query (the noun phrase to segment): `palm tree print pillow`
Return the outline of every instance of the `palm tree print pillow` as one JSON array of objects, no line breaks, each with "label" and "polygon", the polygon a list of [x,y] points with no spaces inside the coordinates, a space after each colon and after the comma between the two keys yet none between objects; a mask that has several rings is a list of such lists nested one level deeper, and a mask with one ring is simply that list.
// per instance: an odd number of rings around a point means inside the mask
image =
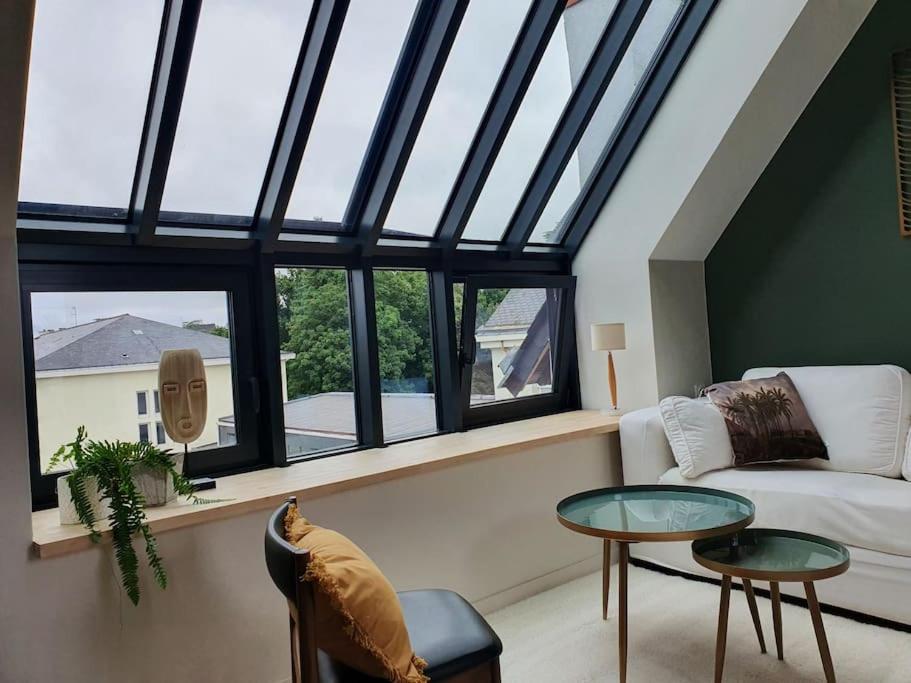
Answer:
[{"label": "palm tree print pillow", "polygon": [[810,417],[792,380],[786,373],[782,372],[775,377],[714,384],[706,389],[705,393],[722,414],[731,440],[735,467],[760,463],[817,458],[828,459],[827,449]]}]

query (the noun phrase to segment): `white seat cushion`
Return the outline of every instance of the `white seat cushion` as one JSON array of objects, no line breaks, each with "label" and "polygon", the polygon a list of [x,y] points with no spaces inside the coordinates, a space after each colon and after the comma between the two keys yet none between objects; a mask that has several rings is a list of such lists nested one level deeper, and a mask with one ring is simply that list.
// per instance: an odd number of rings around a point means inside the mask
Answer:
[{"label": "white seat cushion", "polygon": [[911,534],[907,525],[911,517],[911,482],[869,475],[788,467],[756,467],[720,470],[706,473],[695,479],[685,479],[678,468],[669,469],[658,481],[663,484],[692,485],[722,489],[745,496],[756,505],[756,515],[754,526],[780,528],[817,534],[848,545],[911,558]]},{"label": "white seat cushion", "polygon": [[843,472],[875,474],[887,477],[901,477],[906,436],[911,426],[911,376],[905,369],[889,365],[864,366],[776,367],[750,369],[745,373],[743,379],[754,379],[774,376],[782,371],[790,376],[804,403],[810,417],[827,447],[829,460],[808,462],[807,466]]},{"label": "white seat cushion", "polygon": [[682,475],[687,478],[692,478],[709,471],[731,467],[733,463],[733,453],[730,439],[723,416],[709,399],[695,399],[679,396],[671,396],[662,400],[659,405],[665,432]]}]

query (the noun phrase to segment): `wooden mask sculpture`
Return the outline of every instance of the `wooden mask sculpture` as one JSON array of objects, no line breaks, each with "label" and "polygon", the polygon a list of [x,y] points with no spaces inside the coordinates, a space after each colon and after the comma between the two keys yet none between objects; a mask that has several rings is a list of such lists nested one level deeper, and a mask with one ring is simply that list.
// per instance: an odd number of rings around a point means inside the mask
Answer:
[{"label": "wooden mask sculpture", "polygon": [[158,379],[162,421],[167,433],[174,442],[187,444],[199,438],[205,426],[207,417],[207,386],[205,370],[201,354],[195,349],[165,350],[160,358]]}]

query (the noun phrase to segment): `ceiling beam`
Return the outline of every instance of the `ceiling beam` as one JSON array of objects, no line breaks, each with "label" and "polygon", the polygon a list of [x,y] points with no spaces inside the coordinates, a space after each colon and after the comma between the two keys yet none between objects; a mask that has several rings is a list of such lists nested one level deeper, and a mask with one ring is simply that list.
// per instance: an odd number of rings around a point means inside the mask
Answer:
[{"label": "ceiling beam", "polygon": [[468,0],[422,0],[416,11],[368,146],[343,223],[352,227],[362,243],[365,255],[372,253],[380,239],[384,223],[424,118],[468,5]]},{"label": "ceiling beam", "polygon": [[571,257],[576,254],[628,163],[654,115],[715,7],[717,0],[690,0],[678,17],[674,27],[660,48],[657,60],[637,90],[631,106],[625,111],[610,141],[603,151],[579,197],[570,209],[564,222],[569,226],[562,242]]},{"label": "ceiling beam", "polygon": [[129,210],[129,222],[136,244],[150,244],[154,239],[167,173],[175,136],[201,8],[201,0],[170,0],[165,7],[157,50],[145,120],[140,142],[140,148]]},{"label": "ceiling beam", "polygon": [[447,251],[452,251],[456,248],[486,180],[525,94],[562,14],[566,0],[543,0],[533,3],[517,37],[448,199],[436,231],[436,237]]},{"label": "ceiling beam", "polygon": [[315,0],[304,36],[255,213],[254,230],[263,252],[269,253],[275,250],[303,155],[343,25],[349,4],[349,0]]},{"label": "ceiling beam", "polygon": [[569,100],[523,194],[504,235],[503,242],[513,255],[521,253],[531,236],[552,194],[575,151],[625,55],[652,0],[622,0],[614,11]]}]

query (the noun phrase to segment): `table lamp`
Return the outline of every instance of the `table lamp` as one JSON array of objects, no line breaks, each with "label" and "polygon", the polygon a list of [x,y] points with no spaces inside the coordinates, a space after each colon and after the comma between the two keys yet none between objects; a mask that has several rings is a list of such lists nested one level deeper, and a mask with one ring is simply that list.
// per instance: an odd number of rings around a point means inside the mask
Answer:
[{"label": "table lamp", "polygon": [[609,411],[604,411],[614,415],[618,412],[616,377],[612,356],[612,352],[626,349],[625,338],[625,328],[624,323],[593,323],[591,329],[592,349],[596,351],[608,351],[608,382],[611,400],[611,407]]}]

